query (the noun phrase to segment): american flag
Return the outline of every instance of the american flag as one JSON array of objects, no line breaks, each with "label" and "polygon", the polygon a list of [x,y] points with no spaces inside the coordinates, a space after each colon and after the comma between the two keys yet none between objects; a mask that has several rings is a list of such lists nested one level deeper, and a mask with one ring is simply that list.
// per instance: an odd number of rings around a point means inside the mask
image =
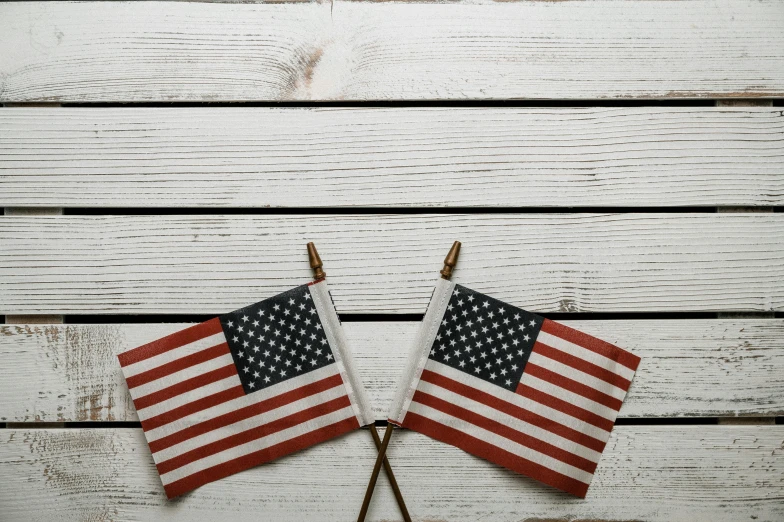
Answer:
[{"label": "american flag", "polygon": [[308,285],[303,285],[261,302],[221,316],[120,354],[119,360],[167,497],[172,498],[205,484],[318,443],[373,422],[362,384],[355,372],[342,330],[324,280]]},{"label": "american flag", "polygon": [[640,360],[637,356],[591,336],[442,279],[433,296],[418,337],[416,349],[390,411],[390,422],[422,433],[579,497],[585,497],[599,460]]}]

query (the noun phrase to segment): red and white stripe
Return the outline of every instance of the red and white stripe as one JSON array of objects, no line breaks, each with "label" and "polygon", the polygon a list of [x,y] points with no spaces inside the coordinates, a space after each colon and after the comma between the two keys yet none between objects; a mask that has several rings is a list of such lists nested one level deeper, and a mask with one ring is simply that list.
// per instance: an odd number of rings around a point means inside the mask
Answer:
[{"label": "red and white stripe", "polygon": [[167,496],[172,498],[205,484],[337,436],[360,426],[337,365],[332,364],[247,395],[244,391],[220,324],[216,318],[123,353],[118,356]]},{"label": "red and white stripe", "polygon": [[401,425],[463,449],[471,453],[575,495],[585,497],[598,462],[640,359],[618,347],[549,320],[545,320],[515,393],[430,359],[426,363],[417,387]]}]

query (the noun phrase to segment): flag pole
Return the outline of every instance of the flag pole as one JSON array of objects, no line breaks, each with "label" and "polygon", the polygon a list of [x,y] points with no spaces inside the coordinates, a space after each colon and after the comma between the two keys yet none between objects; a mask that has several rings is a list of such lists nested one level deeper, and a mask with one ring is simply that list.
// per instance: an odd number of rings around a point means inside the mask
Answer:
[{"label": "flag pole", "polygon": [[[387,475],[395,497],[405,522],[411,522],[411,519],[390,464],[385,455],[383,455],[383,466]],[[313,242],[309,242],[307,246],[309,262],[314,274],[314,281],[325,279],[326,275],[323,269],[323,264]],[[383,447],[385,454],[386,447],[384,447],[379,435],[375,424],[371,424],[369,430],[378,451]]]},{"label": "flag pole", "polygon": [[[392,434],[394,427],[393,423],[387,423],[387,426],[384,438],[378,451],[378,455],[367,488],[358,519],[358,522],[364,522],[375,487],[380,470],[382,462],[386,462],[386,453]],[[451,278],[453,270],[456,265],[460,251],[461,244],[459,241],[455,241],[452,246],[444,261],[444,266],[440,272],[442,278],[448,280]]]}]

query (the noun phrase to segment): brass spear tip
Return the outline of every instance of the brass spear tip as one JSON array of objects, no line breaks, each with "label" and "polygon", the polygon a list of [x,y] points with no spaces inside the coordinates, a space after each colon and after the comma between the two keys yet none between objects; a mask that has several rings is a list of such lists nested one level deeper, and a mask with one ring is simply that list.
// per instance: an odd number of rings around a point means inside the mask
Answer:
[{"label": "brass spear tip", "polygon": [[461,244],[459,241],[455,241],[452,246],[449,252],[444,261],[444,266],[440,273],[442,278],[447,280],[451,278],[454,267],[456,266],[460,251]]},{"label": "brass spear tip", "polygon": [[314,279],[317,280],[324,279],[326,275],[322,268],[323,264],[313,242],[309,242],[307,245],[308,254],[310,266],[314,272]]}]

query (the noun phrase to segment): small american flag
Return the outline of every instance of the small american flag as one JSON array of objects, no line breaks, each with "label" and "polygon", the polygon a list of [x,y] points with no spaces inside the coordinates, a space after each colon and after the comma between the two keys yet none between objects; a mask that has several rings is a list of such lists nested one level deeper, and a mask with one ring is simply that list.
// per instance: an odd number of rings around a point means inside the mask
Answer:
[{"label": "small american flag", "polygon": [[389,415],[389,422],[417,431],[577,496],[585,497],[592,477],[640,360],[637,356],[586,334],[442,279],[436,288],[418,337],[415,354],[411,359]]},{"label": "small american flag", "polygon": [[302,449],[373,422],[362,384],[355,372],[342,329],[324,281],[298,287],[266,300],[205,322],[120,354],[119,360],[167,497],[173,498],[202,485]]}]

